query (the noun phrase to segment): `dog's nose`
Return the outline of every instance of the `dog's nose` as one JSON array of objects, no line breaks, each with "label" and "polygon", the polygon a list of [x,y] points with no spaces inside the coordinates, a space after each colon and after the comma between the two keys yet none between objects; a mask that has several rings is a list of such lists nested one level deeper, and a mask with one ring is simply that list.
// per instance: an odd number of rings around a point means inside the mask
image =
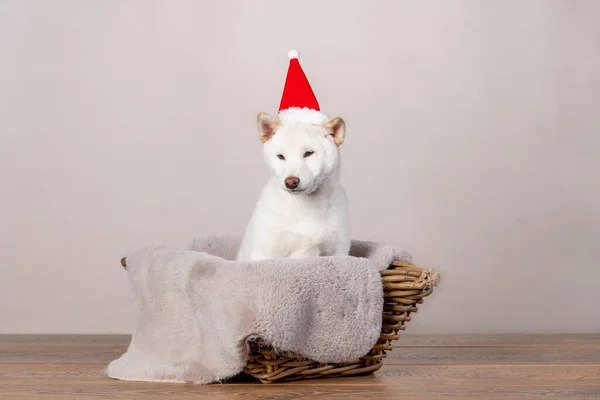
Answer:
[{"label": "dog's nose", "polygon": [[288,189],[295,189],[299,184],[299,178],[295,177],[287,177],[285,180],[285,184]]}]

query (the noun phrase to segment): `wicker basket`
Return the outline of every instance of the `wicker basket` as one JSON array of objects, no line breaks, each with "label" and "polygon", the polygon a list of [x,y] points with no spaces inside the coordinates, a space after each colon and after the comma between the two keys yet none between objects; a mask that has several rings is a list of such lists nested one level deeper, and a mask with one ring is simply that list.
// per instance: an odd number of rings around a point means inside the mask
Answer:
[{"label": "wicker basket", "polygon": [[430,269],[423,269],[405,261],[394,261],[387,270],[381,271],[384,287],[384,302],[382,330],[378,341],[368,354],[357,360],[351,362],[337,363],[320,363],[304,358],[300,355],[288,352],[277,353],[266,344],[256,341],[250,343],[251,352],[249,360],[244,369],[245,373],[259,380],[263,383],[270,383],[319,378],[328,378],[348,376],[369,375],[381,368],[387,351],[393,350],[392,341],[399,339],[399,331],[405,330],[406,325],[411,319],[411,314],[418,311],[417,305],[423,303],[423,299],[431,294],[439,279],[438,273]]},{"label": "wicker basket", "polygon": [[[406,323],[411,322],[411,314],[418,311],[417,305],[423,303],[423,299],[431,294],[439,279],[438,274],[433,270],[420,268],[407,261],[393,261],[388,269],[381,271],[384,288],[384,297],[383,320],[380,338],[368,354],[354,361],[341,363],[320,363],[290,352],[276,352],[266,343],[256,340],[249,343],[251,353],[243,372],[257,379],[263,383],[270,383],[323,378],[368,375],[380,369],[387,352],[392,350],[392,341],[399,339],[399,332],[406,329]],[[122,266],[126,269],[126,261],[124,257],[121,261]]]}]

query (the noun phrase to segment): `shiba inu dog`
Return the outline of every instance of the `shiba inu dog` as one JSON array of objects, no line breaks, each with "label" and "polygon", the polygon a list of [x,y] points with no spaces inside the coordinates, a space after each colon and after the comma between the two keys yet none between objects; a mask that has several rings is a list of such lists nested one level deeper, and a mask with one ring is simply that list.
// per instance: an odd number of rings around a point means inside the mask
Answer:
[{"label": "shiba inu dog", "polygon": [[350,238],[347,220],[347,196],[340,182],[340,153],[339,148],[345,139],[346,125],[342,117],[330,118],[320,112],[318,103],[298,62],[298,52],[290,51],[290,65],[278,115],[259,113],[257,119],[259,137],[263,144],[263,154],[271,175],[262,190],[240,246],[237,258],[241,260],[251,260],[314,257],[349,254]]}]

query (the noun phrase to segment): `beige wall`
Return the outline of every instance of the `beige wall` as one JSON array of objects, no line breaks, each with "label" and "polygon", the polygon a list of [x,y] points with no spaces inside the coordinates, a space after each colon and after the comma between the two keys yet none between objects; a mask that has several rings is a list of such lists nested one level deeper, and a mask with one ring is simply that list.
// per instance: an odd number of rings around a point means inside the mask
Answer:
[{"label": "beige wall", "polygon": [[129,287],[118,259],[128,250],[154,243],[182,244],[195,235],[242,232],[266,174],[254,123],[257,111],[276,112],[287,67],[287,49],[295,47],[325,113],[345,117],[349,129],[343,149],[343,181],[349,194],[353,237],[396,243],[411,251],[419,264],[436,268],[443,274],[442,286],[427,300],[408,328],[410,332],[600,332],[600,324],[600,32],[600,1],[302,1],[48,1],[0,0],[0,332],[129,332],[132,327]]}]

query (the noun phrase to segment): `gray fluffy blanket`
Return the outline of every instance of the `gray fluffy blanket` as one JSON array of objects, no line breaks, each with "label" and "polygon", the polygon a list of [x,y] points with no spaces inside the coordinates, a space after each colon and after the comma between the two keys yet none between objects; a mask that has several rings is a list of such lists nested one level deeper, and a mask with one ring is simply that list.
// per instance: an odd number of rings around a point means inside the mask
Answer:
[{"label": "gray fluffy blanket", "polygon": [[197,383],[203,384],[221,381],[241,372],[248,359],[248,340],[258,336],[278,350],[295,352],[319,362],[342,362],[355,360],[366,354],[378,340],[382,323],[383,289],[379,271],[386,268],[393,259],[410,260],[408,254],[394,247],[365,241],[353,241],[349,256],[294,260],[290,259],[249,262],[234,261],[240,237],[212,237],[196,239],[186,248],[180,249],[163,246],[147,247],[127,255],[127,273],[133,295],[135,314],[135,327],[129,347],[123,355],[109,364],[106,373],[113,378],[124,380]]}]

